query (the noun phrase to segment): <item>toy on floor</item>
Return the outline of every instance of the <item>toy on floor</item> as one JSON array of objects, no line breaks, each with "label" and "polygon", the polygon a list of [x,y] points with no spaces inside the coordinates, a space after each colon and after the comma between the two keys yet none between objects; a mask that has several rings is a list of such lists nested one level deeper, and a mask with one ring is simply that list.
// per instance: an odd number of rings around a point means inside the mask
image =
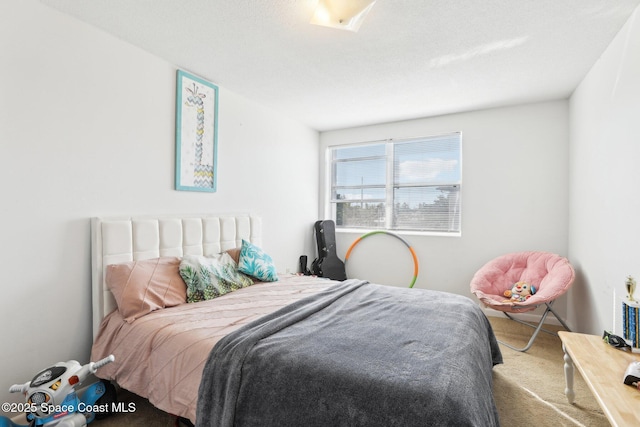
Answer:
[{"label": "toy on floor", "polygon": [[504,292],[504,296],[511,299],[508,301],[515,302],[523,302],[530,298],[531,296],[535,294],[536,290],[534,286],[527,283],[523,281],[519,281],[513,285],[511,289]]},{"label": "toy on floor", "polygon": [[[76,389],[89,375],[94,373],[103,366],[114,361],[115,357],[111,355],[97,362],[91,362],[82,366],[76,361],[60,362],[36,374],[32,380],[22,384],[15,384],[9,388],[10,392],[22,392],[25,396],[25,404],[13,404],[6,403],[2,406],[5,412],[25,412],[29,426],[62,427],[84,427],[96,418],[96,414],[105,414],[110,412],[112,404],[115,400],[115,390],[110,383],[101,381],[91,384],[84,392],[80,399],[76,393]],[[0,417],[0,427],[23,427],[6,417]]]}]

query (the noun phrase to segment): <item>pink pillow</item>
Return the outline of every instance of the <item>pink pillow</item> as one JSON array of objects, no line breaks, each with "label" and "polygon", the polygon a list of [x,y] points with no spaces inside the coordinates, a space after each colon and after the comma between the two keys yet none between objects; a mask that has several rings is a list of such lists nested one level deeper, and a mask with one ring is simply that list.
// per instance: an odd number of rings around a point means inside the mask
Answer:
[{"label": "pink pillow", "polygon": [[241,248],[235,248],[227,250],[225,252],[230,255],[236,264],[238,264],[240,256]]},{"label": "pink pillow", "polygon": [[164,257],[118,264],[107,265],[105,281],[114,296],[117,303],[118,309],[125,319],[129,323],[155,310],[186,303],[186,285],[179,273],[180,258],[175,257]]}]

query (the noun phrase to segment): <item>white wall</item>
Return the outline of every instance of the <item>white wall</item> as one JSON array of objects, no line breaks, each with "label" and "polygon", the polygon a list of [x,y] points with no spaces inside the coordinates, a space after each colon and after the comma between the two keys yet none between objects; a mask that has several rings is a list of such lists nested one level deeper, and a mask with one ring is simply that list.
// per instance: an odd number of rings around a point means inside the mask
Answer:
[{"label": "white wall", "polygon": [[612,329],[614,322],[619,323],[621,317],[618,299],[625,295],[624,283],[626,276],[632,274],[640,281],[640,58],[640,8],[634,13],[570,98],[570,212],[569,255],[579,273],[570,294],[571,317],[581,332],[601,334],[604,329]]},{"label": "white wall", "polygon": [[263,248],[273,256],[280,271],[297,268],[298,255],[314,250],[312,227],[318,211],[318,133],[219,87],[218,191],[214,193],[174,192],[174,131],[175,75],[177,67],[33,0],[0,1],[0,179],[3,184],[0,224],[2,271],[0,321],[3,354],[0,369],[0,401],[21,401],[22,396],[7,394],[10,384],[27,381],[37,372],[55,362],[75,359],[86,363],[91,345],[90,276],[90,217],[127,214],[255,212],[263,217]]},{"label": "white wall", "polygon": [[[555,101],[507,108],[501,108],[322,133],[320,137],[322,174],[326,148],[332,145],[395,138],[426,136],[461,131],[463,152],[462,215],[462,237],[443,237],[403,235],[413,246],[419,259],[420,269],[416,287],[447,291],[470,296],[469,283],[475,271],[492,258],[504,253],[526,250],[542,250],[567,255],[568,185],[568,101]],[[353,251],[347,263],[347,275],[392,285],[408,286],[413,274],[413,265],[409,252],[398,241],[381,234],[362,240]],[[361,234],[337,233],[338,255],[343,259],[350,244]],[[565,300],[559,300],[556,306],[561,313],[565,312]],[[321,179],[321,192],[325,179],[324,175]]]}]

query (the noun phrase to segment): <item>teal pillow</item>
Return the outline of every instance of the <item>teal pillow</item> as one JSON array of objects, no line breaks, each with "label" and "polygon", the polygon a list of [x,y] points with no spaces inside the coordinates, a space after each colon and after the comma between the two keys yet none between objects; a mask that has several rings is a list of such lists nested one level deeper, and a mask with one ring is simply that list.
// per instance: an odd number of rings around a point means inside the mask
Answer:
[{"label": "teal pillow", "polygon": [[264,282],[270,282],[277,281],[278,279],[276,268],[271,257],[260,248],[243,239],[239,257],[238,268],[239,271]]}]

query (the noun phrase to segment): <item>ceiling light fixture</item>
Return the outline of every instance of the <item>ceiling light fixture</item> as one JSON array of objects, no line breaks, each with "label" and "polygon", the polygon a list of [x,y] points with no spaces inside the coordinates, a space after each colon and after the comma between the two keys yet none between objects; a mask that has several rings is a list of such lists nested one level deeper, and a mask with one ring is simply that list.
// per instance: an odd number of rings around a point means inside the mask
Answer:
[{"label": "ceiling light fixture", "polygon": [[357,32],[365,17],[373,6],[376,0],[319,0],[313,16],[310,22],[313,24]]}]

